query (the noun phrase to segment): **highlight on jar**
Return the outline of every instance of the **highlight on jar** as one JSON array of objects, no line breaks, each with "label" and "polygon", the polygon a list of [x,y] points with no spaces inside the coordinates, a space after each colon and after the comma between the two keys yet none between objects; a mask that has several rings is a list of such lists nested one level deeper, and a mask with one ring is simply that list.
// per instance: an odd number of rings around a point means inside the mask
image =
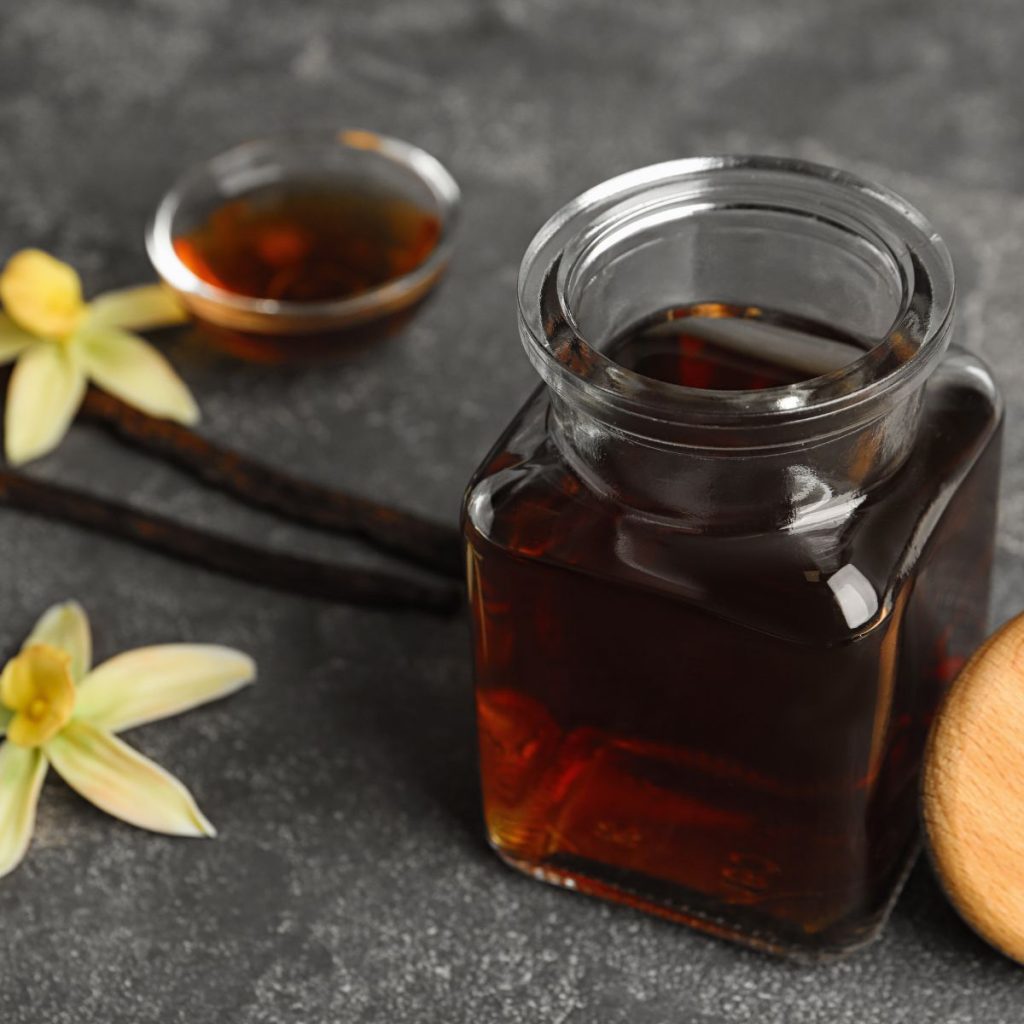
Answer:
[{"label": "highlight on jar", "polygon": [[627,173],[583,194],[548,220],[524,254],[518,286],[520,336],[541,382],[484,459],[465,492],[463,523],[472,622],[483,806],[489,842],[503,860],[530,876],[642,909],[757,949],[815,959],[853,950],[879,935],[920,847],[918,791],[929,728],[958,670],[986,635],[1003,404],[987,366],[955,340],[953,267],[945,246],[923,215],[887,189],[834,169],[778,158],[724,157],[675,161]]},{"label": "highlight on jar", "polygon": [[409,143],[363,130],[345,130],[333,136],[290,135],[245,143],[185,172],[160,202],[147,233],[147,249],[155,269],[198,320],[206,342],[243,359],[264,362],[299,361],[341,355],[356,345],[375,342],[402,329],[437,287],[449,263],[461,196],[455,180],[434,157]]}]

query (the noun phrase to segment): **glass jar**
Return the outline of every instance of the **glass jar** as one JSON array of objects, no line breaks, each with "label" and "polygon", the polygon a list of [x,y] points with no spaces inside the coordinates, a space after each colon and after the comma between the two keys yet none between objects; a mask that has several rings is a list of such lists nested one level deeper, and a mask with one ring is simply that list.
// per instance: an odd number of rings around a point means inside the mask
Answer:
[{"label": "glass jar", "polygon": [[614,178],[570,203],[544,226],[525,254],[519,282],[519,326],[527,352],[543,381],[488,455],[467,489],[464,523],[474,635],[482,787],[489,840],[505,861],[537,878],[632,905],[760,949],[819,956],[854,948],[878,934],[918,849],[917,790],[923,742],[937,704],[961,663],[984,636],[998,477],[1001,402],[986,366],[951,342],[954,275],[945,245],[919,213],[887,190],[830,168],[775,158],[729,157],[670,162]]}]

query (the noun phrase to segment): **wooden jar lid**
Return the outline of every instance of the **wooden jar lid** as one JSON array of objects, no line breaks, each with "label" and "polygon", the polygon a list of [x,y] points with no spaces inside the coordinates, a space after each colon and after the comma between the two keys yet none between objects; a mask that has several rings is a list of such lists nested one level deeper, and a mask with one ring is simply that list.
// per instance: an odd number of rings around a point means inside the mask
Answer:
[{"label": "wooden jar lid", "polygon": [[929,846],[940,881],[960,915],[983,938],[1014,960],[1024,963],[1024,613],[997,631],[972,657],[958,677],[932,729],[926,755],[923,784],[923,811]]}]

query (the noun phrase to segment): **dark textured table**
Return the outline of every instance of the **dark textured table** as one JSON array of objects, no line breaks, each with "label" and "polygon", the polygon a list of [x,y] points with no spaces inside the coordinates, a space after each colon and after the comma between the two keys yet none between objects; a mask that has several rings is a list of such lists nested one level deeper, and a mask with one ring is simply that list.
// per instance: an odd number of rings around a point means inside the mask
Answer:
[{"label": "dark textured table", "polygon": [[[167,348],[200,397],[207,434],[306,474],[454,520],[464,481],[534,380],[516,339],[512,298],[518,259],[539,222],[578,190],[632,166],[700,152],[767,150],[843,165],[897,188],[928,212],[949,240],[960,271],[960,331],[993,362],[1010,401],[994,621],[1024,604],[1024,362],[1019,351],[1024,315],[1023,7],[1017,2],[681,2],[412,0],[358,3],[213,0],[5,3],[0,26],[0,252],[35,243],[77,264],[92,291],[147,278],[141,230],[159,194],[183,165],[247,137],[296,125],[363,125],[419,142],[449,164],[465,189],[465,213],[456,265],[441,294],[402,336],[326,369],[265,371],[205,356],[193,336],[172,337]],[[93,614],[100,656],[158,640],[215,640],[251,651],[260,665],[259,685],[224,703],[132,734],[136,745],[183,777],[222,832],[214,843],[163,839],[112,822],[50,779],[29,860],[0,885],[0,1018],[5,1024],[218,1022],[713,1022],[871,1024],[1024,1020],[1024,973],[978,942],[950,912],[925,866],[917,868],[881,942],[836,965],[799,969],[631,912],[536,884],[505,869],[483,844],[479,815],[465,622],[317,604],[256,589],[65,527],[6,512],[0,519],[2,644],[13,647],[45,604],[78,595]],[[122,496],[145,507],[300,551],[364,559],[355,545],[325,541],[245,510],[81,426],[34,473]]]}]

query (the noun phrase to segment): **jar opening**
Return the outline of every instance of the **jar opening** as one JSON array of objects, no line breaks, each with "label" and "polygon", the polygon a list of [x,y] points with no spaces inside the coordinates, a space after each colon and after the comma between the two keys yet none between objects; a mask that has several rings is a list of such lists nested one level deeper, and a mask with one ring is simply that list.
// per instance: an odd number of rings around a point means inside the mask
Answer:
[{"label": "jar opening", "polygon": [[[913,380],[920,384],[948,342],[953,296],[953,272],[945,246],[924,218],[895,194],[832,168],[772,157],[720,157],[670,162],[632,172],[592,189],[565,207],[542,228],[524,257],[519,285],[521,331],[528,353],[547,382],[561,395],[643,420],[649,433],[653,424],[752,428],[821,417],[858,406]],[[692,374],[666,368],[665,339],[691,337],[676,324],[694,317],[686,326],[725,350],[726,363],[753,362],[765,373],[747,375],[757,383],[747,388],[742,373]],[[624,351],[623,339],[635,338],[639,330],[657,358]]]},{"label": "jar opening", "polygon": [[669,308],[644,319],[616,335],[600,349],[614,363],[648,379],[708,391],[758,391],[800,384],[842,369],[860,358],[872,347],[868,340],[830,323],[776,309],[722,302],[699,302]]}]

